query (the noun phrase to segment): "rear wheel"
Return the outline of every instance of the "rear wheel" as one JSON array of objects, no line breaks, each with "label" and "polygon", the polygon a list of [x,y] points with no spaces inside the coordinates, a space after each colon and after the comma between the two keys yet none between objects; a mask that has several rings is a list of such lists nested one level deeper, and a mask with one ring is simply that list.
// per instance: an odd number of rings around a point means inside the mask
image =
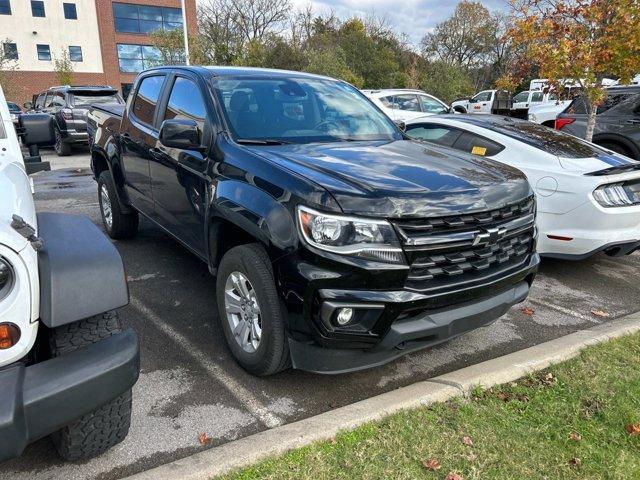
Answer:
[{"label": "rear wheel", "polygon": [[[132,396],[130,390],[121,395],[54,433],[51,437],[56,448],[61,457],[66,460],[76,460],[87,459],[98,455],[122,441],[127,435],[130,427]],[[112,311],[53,329],[49,338],[49,349],[52,357],[58,357],[70,353],[121,332],[121,327],[117,312]]]},{"label": "rear wheel", "polygon": [[263,248],[256,243],[234,247],[225,254],[219,266],[216,285],[219,316],[226,341],[233,355],[240,365],[252,374],[263,376],[276,373],[289,367],[290,360],[285,323],[286,313],[278,295],[269,258]]},{"label": "rear wheel", "polygon": [[106,170],[99,174],[98,183],[98,192],[99,204],[104,227],[110,237],[116,239],[132,238],[137,234],[139,218],[137,212],[123,213],[119,200],[117,196],[113,180],[110,171]]},{"label": "rear wheel", "polygon": [[58,128],[54,128],[54,137],[55,139],[54,148],[58,156],[67,156],[71,154],[71,146],[67,143],[64,142],[60,132]]}]

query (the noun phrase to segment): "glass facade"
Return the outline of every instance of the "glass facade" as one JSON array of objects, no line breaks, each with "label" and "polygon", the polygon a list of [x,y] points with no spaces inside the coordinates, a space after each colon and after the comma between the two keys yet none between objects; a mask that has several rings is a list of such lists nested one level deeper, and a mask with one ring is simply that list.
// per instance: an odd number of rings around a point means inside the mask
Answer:
[{"label": "glass facade", "polygon": [[63,3],[63,7],[64,15],[65,19],[77,19],[77,13],[76,4],[74,3]]},{"label": "glass facade", "polygon": [[119,3],[113,3],[113,11],[115,27],[116,32],[125,33],[149,33],[153,31],[161,29],[168,30],[182,28],[182,12],[180,8],[173,8],[131,4]]},{"label": "glass facade", "polygon": [[82,50],[81,46],[69,46],[69,57],[72,62],[81,62],[83,61]]},{"label": "glass facade", "polygon": [[162,56],[160,50],[153,46],[129,44],[117,44],[118,59],[120,71],[126,73],[137,73],[145,69],[160,65],[162,64]]}]

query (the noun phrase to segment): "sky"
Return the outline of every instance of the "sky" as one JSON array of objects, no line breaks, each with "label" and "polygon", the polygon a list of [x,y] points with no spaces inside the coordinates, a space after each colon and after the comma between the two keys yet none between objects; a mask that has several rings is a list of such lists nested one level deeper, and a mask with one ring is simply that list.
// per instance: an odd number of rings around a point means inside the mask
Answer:
[{"label": "sky", "polygon": [[[302,9],[311,4],[317,13],[321,13],[333,10],[340,18],[344,19],[356,15],[365,17],[373,12],[377,16],[386,18],[390,27],[398,34],[406,34],[410,42],[417,46],[425,34],[436,25],[449,17],[453,12],[458,2],[457,0],[292,0],[294,7]],[[508,10],[508,0],[481,0],[482,4],[490,10]]]}]

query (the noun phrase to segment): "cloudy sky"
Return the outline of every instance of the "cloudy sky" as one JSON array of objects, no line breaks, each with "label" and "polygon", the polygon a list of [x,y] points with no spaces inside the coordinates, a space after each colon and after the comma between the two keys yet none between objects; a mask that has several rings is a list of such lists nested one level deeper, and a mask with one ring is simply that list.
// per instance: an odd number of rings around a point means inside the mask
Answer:
[{"label": "cloudy sky", "polygon": [[[315,11],[319,13],[332,10],[341,18],[347,18],[354,15],[365,16],[373,12],[380,17],[386,17],[389,23],[398,34],[403,33],[407,34],[411,42],[417,45],[428,30],[451,15],[457,4],[458,0],[291,0],[296,8],[303,8],[311,2]],[[508,0],[480,0],[489,10],[508,9]]]}]

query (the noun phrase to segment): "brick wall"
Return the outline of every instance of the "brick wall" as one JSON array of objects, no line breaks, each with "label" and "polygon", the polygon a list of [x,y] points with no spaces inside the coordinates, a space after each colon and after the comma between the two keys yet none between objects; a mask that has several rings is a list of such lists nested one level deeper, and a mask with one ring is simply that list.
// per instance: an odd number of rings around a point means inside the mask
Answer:
[{"label": "brick wall", "polygon": [[[149,45],[151,44],[148,34],[124,34],[115,32],[112,6],[113,0],[96,0],[96,10],[98,22],[104,73],[74,73],[74,84],[98,84],[110,85],[119,89],[123,83],[132,83],[137,74],[121,73],[119,69],[116,46],[119,43]],[[8,99],[21,105],[25,102],[31,101],[33,95],[43,91],[52,86],[59,84],[55,72],[23,71],[2,73],[8,83]],[[191,35],[197,35],[197,15],[196,0],[185,0],[186,8],[187,26]],[[174,7],[179,8],[181,4],[180,0],[117,0],[123,3],[131,3],[147,5]]]}]

